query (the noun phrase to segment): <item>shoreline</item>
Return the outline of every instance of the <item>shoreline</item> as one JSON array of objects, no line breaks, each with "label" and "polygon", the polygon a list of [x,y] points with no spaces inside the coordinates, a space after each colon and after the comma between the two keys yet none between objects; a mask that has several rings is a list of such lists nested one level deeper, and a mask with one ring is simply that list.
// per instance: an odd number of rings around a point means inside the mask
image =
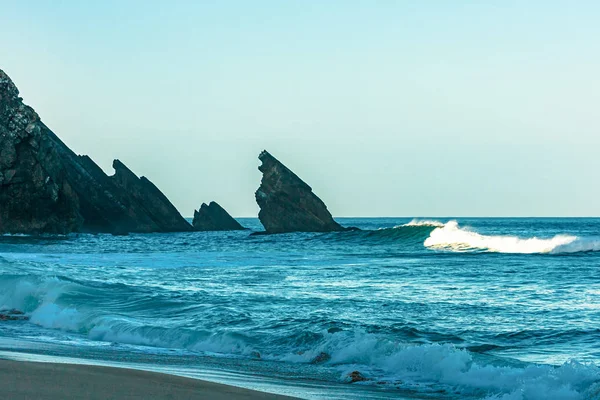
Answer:
[{"label": "shoreline", "polygon": [[[184,378],[197,382],[224,386],[251,392],[254,396],[236,397],[228,395],[216,398],[249,399],[281,399],[382,400],[390,399],[399,400],[409,400],[421,398],[417,394],[379,386],[364,385],[310,378],[305,372],[298,371],[287,377],[280,375],[270,366],[258,370],[255,365],[228,364],[225,359],[209,357],[189,357],[178,355],[173,359],[164,355],[140,354],[118,351],[118,357],[112,357],[108,354],[96,353],[88,353],[86,357],[65,354],[63,346],[59,351],[53,347],[27,347],[35,343],[12,338],[11,339],[0,336],[0,378],[6,369],[3,365],[6,361],[30,364],[41,364],[67,366],[74,368],[103,367],[115,369],[119,372],[126,371],[139,371]],[[15,377],[2,381],[7,388],[19,379]],[[25,399],[29,400],[47,397],[30,396],[32,397],[14,397],[18,400]],[[200,392],[203,399],[212,399],[213,397]],[[131,397],[109,397],[113,399],[131,399]],[[198,397],[177,397],[194,399]],[[268,364],[267,360],[258,364]],[[68,393],[68,383],[64,393]],[[54,397],[50,400],[58,399],[62,397]],[[1,398],[5,391],[0,391]]]},{"label": "shoreline", "polygon": [[292,400],[297,398],[242,388],[234,386],[168,374],[120,367],[10,360],[0,359],[0,384],[2,388],[2,395],[14,400],[23,400],[35,398],[51,400],[61,400],[66,398],[96,400],[111,399],[115,400],[144,399],[150,398],[159,400],[174,399],[257,400]]}]

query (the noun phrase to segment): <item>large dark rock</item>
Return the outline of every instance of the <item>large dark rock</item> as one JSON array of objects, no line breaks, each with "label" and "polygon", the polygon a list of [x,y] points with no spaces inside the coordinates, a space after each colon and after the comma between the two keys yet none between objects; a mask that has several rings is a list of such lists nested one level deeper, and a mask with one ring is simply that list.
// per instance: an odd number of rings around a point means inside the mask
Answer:
[{"label": "large dark rock", "polygon": [[67,233],[78,229],[84,220],[79,211],[79,199],[67,178],[67,171],[59,153],[47,129],[33,109],[23,104],[17,88],[6,74],[0,69],[0,233]]},{"label": "large dark rock", "polygon": [[240,230],[246,229],[237,221],[224,209],[217,203],[213,201],[208,205],[204,203],[201,206],[199,210],[194,212],[193,226],[194,230],[201,231],[217,231]]},{"label": "large dark rock", "polygon": [[84,232],[105,232],[119,234],[131,232],[145,233],[161,231],[160,227],[128,192],[110,177],[88,156],[77,156],[68,149],[62,152],[64,161],[67,166],[69,179],[79,196],[80,200],[80,211],[84,218],[84,223],[80,230]]},{"label": "large dark rock", "polygon": [[157,188],[144,178],[126,179],[127,174],[117,172],[114,177],[109,177],[87,156],[79,156],[69,149],[40,119],[33,109],[23,104],[16,87],[7,75],[0,69],[0,233],[40,233],[101,232],[112,233],[190,231],[191,227]]},{"label": "large dark rock", "polygon": [[254,195],[260,208],[259,218],[267,233],[304,232],[328,232],[345,230],[332,217],[323,201],[313,193],[311,187],[303,181],[289,169],[265,150],[258,156],[262,163],[259,169],[263,174],[261,185]]}]

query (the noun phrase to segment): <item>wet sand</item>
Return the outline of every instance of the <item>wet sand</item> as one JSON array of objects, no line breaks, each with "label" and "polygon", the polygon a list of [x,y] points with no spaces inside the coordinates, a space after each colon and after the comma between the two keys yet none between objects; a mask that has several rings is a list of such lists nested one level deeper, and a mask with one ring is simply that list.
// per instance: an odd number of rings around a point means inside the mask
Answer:
[{"label": "wet sand", "polygon": [[235,400],[239,399],[250,400],[290,400],[294,398],[188,378],[152,372],[112,367],[0,360],[0,399],[31,400],[36,399],[53,400],[76,399],[97,400],[154,399],[160,400],[167,399],[175,400],[186,399]]}]

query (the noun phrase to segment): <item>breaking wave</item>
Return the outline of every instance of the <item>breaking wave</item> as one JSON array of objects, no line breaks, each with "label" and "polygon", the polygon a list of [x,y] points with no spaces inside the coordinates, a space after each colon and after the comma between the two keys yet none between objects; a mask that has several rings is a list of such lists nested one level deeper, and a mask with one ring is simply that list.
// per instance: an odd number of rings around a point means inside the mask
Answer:
[{"label": "breaking wave", "polygon": [[470,228],[460,226],[457,221],[442,222],[433,220],[420,220],[416,219],[404,224],[389,228],[349,232],[342,235],[329,235],[329,239],[337,241],[354,240],[366,241],[373,245],[395,243],[402,246],[425,246],[426,248],[459,252],[491,252],[513,254],[562,254],[600,251],[600,237],[581,237],[573,235],[563,234],[548,238],[529,237],[525,238],[509,235],[488,235],[479,233]]},{"label": "breaking wave", "polygon": [[451,221],[434,229],[424,243],[427,248],[455,251],[482,251],[518,254],[555,254],[600,251],[600,237],[593,237],[583,238],[571,235],[557,235],[551,238],[521,238],[516,236],[498,235],[483,235],[467,228],[460,227],[456,221]]},{"label": "breaking wave", "polygon": [[408,391],[423,393],[450,395],[454,398],[480,398],[510,400],[591,399],[600,394],[600,371],[596,366],[572,362],[557,366],[512,362],[508,363],[499,358],[493,359],[454,345],[429,343],[413,344],[398,340],[402,335],[379,332],[375,333],[359,328],[320,330],[295,330],[286,337],[271,338],[241,332],[155,324],[148,320],[108,313],[94,305],[103,301],[102,294],[108,297],[125,296],[119,301],[125,306],[131,296],[108,285],[100,290],[93,286],[59,277],[43,278],[32,276],[6,275],[0,278],[0,309],[13,308],[23,310],[30,318],[30,323],[46,328],[84,335],[88,340],[158,348],[179,349],[225,357],[258,358],[286,363],[317,364],[337,371],[340,381],[347,381],[349,372],[358,371],[367,379],[361,384],[389,386]]}]

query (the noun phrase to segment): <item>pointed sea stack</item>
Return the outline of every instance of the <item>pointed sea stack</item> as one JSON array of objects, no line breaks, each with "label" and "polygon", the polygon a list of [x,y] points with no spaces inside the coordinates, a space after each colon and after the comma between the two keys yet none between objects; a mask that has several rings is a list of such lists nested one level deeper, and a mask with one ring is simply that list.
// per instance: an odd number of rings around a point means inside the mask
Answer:
[{"label": "pointed sea stack", "polygon": [[4,72],[0,69],[0,233],[24,233],[28,234],[81,232],[98,233],[158,232],[191,231],[191,225],[185,221],[157,188],[144,178],[139,179],[129,171],[133,177],[122,171],[109,178],[89,156],[79,156],[66,146],[41,120],[32,108],[24,104],[15,85]]},{"label": "pointed sea stack", "polygon": [[145,212],[154,222],[158,226],[158,230],[162,232],[182,232],[191,231],[192,227],[181,215],[174,206],[168,199],[153,183],[143,176],[139,178],[127,167],[120,160],[113,160],[113,166],[115,173],[111,178],[115,183],[126,191],[143,208]]},{"label": "pointed sea stack", "polygon": [[265,150],[258,156],[262,164],[259,169],[263,174],[261,185],[254,195],[260,208],[259,218],[267,233],[306,232],[322,232],[341,231],[345,229],[336,222],[321,199],[312,192],[312,188],[303,181],[289,169]]},{"label": "pointed sea stack", "polygon": [[194,212],[193,227],[195,231],[220,231],[243,230],[247,229],[242,226],[224,209],[216,202],[212,201],[208,206],[205,202],[202,204],[199,210]]}]

